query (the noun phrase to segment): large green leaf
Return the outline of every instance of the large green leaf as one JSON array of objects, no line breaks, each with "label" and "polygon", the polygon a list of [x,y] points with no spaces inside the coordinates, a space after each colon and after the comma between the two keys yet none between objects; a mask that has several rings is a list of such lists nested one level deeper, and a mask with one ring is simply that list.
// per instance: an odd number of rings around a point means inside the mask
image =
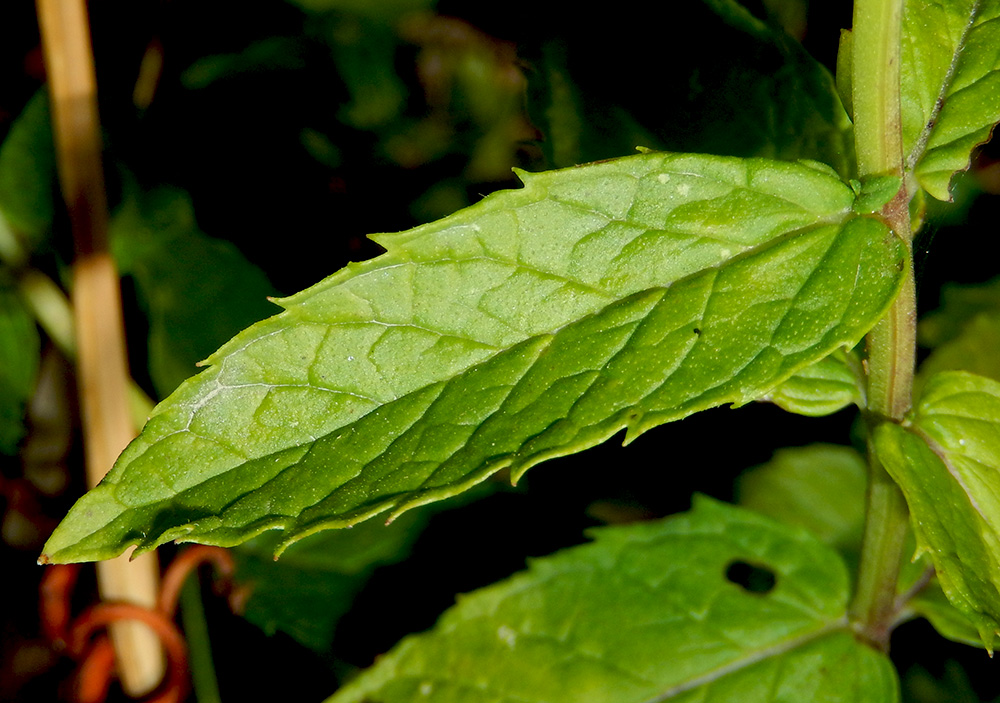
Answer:
[{"label": "large green leaf", "polygon": [[914,171],[921,186],[937,199],[950,200],[949,185],[954,174],[969,167],[971,150],[988,139],[1000,116],[1000,0],[906,0],[903,19],[901,78],[902,131],[908,169]]},{"label": "large green leaf", "polygon": [[845,567],[836,553],[803,530],[796,530],[744,510],[701,498],[691,512],[661,521],[595,531],[595,542],[533,561],[529,571],[460,599],[429,633],[409,637],[330,699],[330,703],[436,701],[521,701],[525,703],[691,701],[824,701],[888,703],[898,699],[897,681],[889,659],[860,643],[850,633],[845,611],[850,590]]},{"label": "large green leaf", "polygon": [[874,435],[876,449],[887,470],[900,485],[909,504],[919,552],[929,553],[943,588],[950,601],[972,621],[988,649],[1000,628],[1000,493],[997,489],[1000,469],[1000,383],[965,372],[942,372],[927,382],[908,429],[890,424],[878,427]]},{"label": "large green leaf", "polygon": [[285,528],[286,543],[322,528],[349,525],[386,510],[401,510],[455,494],[507,466],[515,479],[538,462],[592,446],[627,428],[627,441],[656,425],[720,404],[749,402],[834,349],[856,343],[893,299],[902,275],[902,246],[882,223],[852,213],[853,191],[823,166],[691,155],[649,154],[524,178],[524,189],[499,193],[444,220],[396,235],[377,237],[389,252],[346,269],[284,302],[285,312],[244,331],[209,359],[211,366],[162,403],[101,485],[82,499],[50,539],[43,558],[60,561],[107,558],[135,542],[144,550],[176,538],[231,546],[267,529]]}]

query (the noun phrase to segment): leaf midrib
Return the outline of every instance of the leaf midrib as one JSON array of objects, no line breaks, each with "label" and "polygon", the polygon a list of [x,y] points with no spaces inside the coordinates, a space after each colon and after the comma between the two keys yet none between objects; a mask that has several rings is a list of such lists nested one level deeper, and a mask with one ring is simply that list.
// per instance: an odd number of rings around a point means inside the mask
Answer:
[{"label": "leaf midrib", "polygon": [[849,630],[849,623],[846,613],[839,618],[824,624],[815,630],[797,635],[723,665],[711,671],[674,686],[651,698],[647,699],[641,703],[662,703],[676,696],[713,682],[773,657],[780,656],[818,640],[832,633]]}]

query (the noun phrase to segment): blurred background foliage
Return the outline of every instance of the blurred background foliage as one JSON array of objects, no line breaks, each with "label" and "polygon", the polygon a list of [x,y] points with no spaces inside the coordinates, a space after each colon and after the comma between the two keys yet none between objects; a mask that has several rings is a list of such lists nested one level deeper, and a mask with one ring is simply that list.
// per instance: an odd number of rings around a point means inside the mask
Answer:
[{"label": "blurred background foliage", "polygon": [[[104,1],[90,5],[112,218],[112,247],[122,272],[132,375],[151,398],[163,398],[234,332],[278,310],[265,299],[298,291],[352,261],[379,254],[366,233],[402,230],[446,215],[500,188],[517,187],[512,167],[534,171],[626,155],[643,148],[822,160],[849,178],[853,156],[849,121],[832,84],[839,30],[850,25],[850,0],[699,0],[677,8],[627,0],[593,11],[550,3],[489,3],[446,0],[269,0],[248,5],[229,0]],[[650,433],[624,450],[613,443],[539,469],[514,490],[494,482],[461,501],[407,514],[386,531],[378,521],[303,541],[274,565],[265,537],[237,550],[241,580],[254,588],[243,618],[206,599],[222,697],[283,695],[294,679],[300,700],[321,699],[346,675],[411,631],[428,628],[456,596],[522,569],[526,558],[581,542],[588,527],[684,511],[694,490],[730,500],[740,471],[769,460],[774,447],[848,440],[855,417],[849,410],[816,422],[762,405],[712,411]],[[43,538],[83,488],[71,373],[58,316],[36,274],[65,286],[72,247],[58,196],[37,27],[31,2],[13,0],[0,7],[0,441],[3,526],[0,553],[10,603],[35,602],[39,573],[34,561]],[[949,280],[967,284],[944,299],[952,313],[929,318],[922,337],[929,348],[982,343],[982,334],[963,339],[966,322],[995,330],[1000,289],[975,286],[995,274],[995,260],[977,253],[995,229],[1000,150],[988,145],[956,187],[956,204],[932,207],[917,252],[922,309],[936,309],[940,285]],[[910,701],[985,700],[1000,694],[982,652],[942,642],[916,622],[894,644]],[[66,687],[67,666],[41,637],[33,609],[4,607],[0,650],[0,700],[50,700]],[[985,367],[996,364],[995,346],[979,349]],[[950,364],[943,350],[933,364]]]}]

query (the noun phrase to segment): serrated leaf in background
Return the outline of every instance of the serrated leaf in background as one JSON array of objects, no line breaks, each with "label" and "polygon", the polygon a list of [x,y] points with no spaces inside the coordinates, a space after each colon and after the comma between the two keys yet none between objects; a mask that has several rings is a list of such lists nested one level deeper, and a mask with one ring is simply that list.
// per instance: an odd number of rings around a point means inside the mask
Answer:
[{"label": "serrated leaf in background", "polygon": [[[788,525],[804,528],[840,553],[852,576],[856,578],[863,536],[867,467],[865,457],[851,447],[825,444],[779,449],[770,462],[750,469],[739,477],[736,488],[740,505]],[[976,631],[965,617],[947,601],[936,578],[922,586],[917,595],[906,601],[906,619],[915,616],[925,617],[944,635],[962,642],[961,635]],[[910,535],[908,551],[902,564],[897,590],[901,597],[912,596],[911,590],[927,576],[928,563],[926,559],[910,560],[916,545]]]},{"label": "serrated leaf in background", "polygon": [[250,262],[229,242],[209,237],[199,230],[189,196],[180,189],[160,187],[144,194],[130,188],[124,203],[115,214],[110,225],[111,246],[122,275],[133,277],[141,303],[146,309],[149,328],[149,372],[157,393],[162,399],[198,370],[196,365],[242,328],[273,313],[274,307],[265,297],[275,293],[262,271]]},{"label": "serrated leaf in background", "polygon": [[[888,659],[852,638],[845,614],[849,590],[847,572],[837,554],[804,531],[783,526],[759,515],[700,497],[690,512],[661,521],[594,531],[595,542],[531,562],[530,571],[461,598],[430,633],[408,637],[330,699],[328,703],[516,700],[528,703],[687,701],[838,701],[890,703],[898,698],[896,675]],[[746,584],[742,572],[755,569],[764,576],[757,585]]]},{"label": "serrated leaf in background", "polygon": [[301,39],[294,37],[272,36],[252,43],[238,53],[210,55],[199,58],[184,70],[180,78],[183,85],[190,89],[205,89],[217,81],[264,72],[300,70],[306,68],[305,51]]},{"label": "serrated leaf in background", "polygon": [[865,493],[867,481],[867,465],[864,457],[851,447],[828,444],[815,444],[802,447],[779,449],[768,463],[750,469],[740,476],[737,485],[738,504],[788,525],[805,528],[826,544],[838,550],[849,564],[856,565],[859,557],[864,523]]},{"label": "serrated leaf in background", "polygon": [[212,365],[162,403],[103,484],[79,502],[46,547],[46,558],[57,560],[104,559],[137,541],[144,550],[174,538],[232,545],[268,529],[284,528],[288,542],[323,528],[349,525],[386,510],[400,511],[460,492],[507,466],[515,479],[538,462],[591,447],[628,427],[627,440],[652,427],[724,403],[742,404],[760,397],[799,369],[859,340],[895,296],[902,274],[902,247],[881,222],[852,214],[853,192],[827,169],[811,165],[691,155],[648,154],[580,168],[525,177],[524,189],[499,193],[440,222],[379,239],[388,253],[350,267],[282,303],[287,311],[240,334],[209,359]]},{"label": "serrated leaf in background", "polygon": [[827,357],[803,369],[781,384],[762,399],[775,404],[787,411],[807,416],[822,416],[834,413],[853,404],[861,407],[863,403],[863,385],[860,368],[861,362],[852,351],[842,349],[836,351]]},{"label": "serrated leaf in background", "polygon": [[[52,223],[57,189],[55,160],[46,91],[43,87],[31,99],[14,122],[0,147],[0,228],[8,228],[20,241],[19,248],[29,251],[36,249],[48,236]],[[0,249],[0,254],[8,254]]]},{"label": "serrated leaf in background", "polygon": [[[853,135],[830,73],[779,28],[755,18],[743,6],[731,0],[701,0],[672,11],[671,24],[686,36],[683,42],[635,42],[622,54],[593,51],[607,34],[633,32],[636,17],[643,17],[650,11],[645,4],[606,15],[585,12],[565,19],[559,36],[536,48],[526,47],[529,115],[543,134],[541,144],[549,164],[558,167],[630,154],[636,147],[784,159],[812,159],[833,165],[844,179],[853,175]],[[663,67],[654,74],[634,69],[639,65]],[[608,75],[617,76],[613,86],[603,79]],[[717,52],[717,46],[728,46],[727,52]],[[618,30],[617,21],[629,23]]]},{"label": "serrated leaf in background", "polygon": [[926,382],[920,401],[909,419],[910,429],[886,423],[874,432],[875,450],[886,468],[901,487],[909,505],[919,550],[930,555],[942,586],[950,601],[971,620],[988,650],[1000,628],[1000,499],[996,490],[1000,459],[1000,383],[971,373],[951,371],[938,374]]},{"label": "serrated leaf in background", "polygon": [[1000,310],[992,313],[980,313],[965,323],[959,335],[939,346],[921,363],[914,386],[915,394],[917,398],[925,380],[943,371],[959,370],[966,371],[1000,381],[1000,356],[997,352],[1000,347]]},{"label": "serrated leaf in background", "polygon": [[382,0],[374,4],[368,0],[287,0],[290,4],[295,5],[310,13],[342,12],[365,16],[373,20],[377,20],[388,23],[396,20],[408,13],[431,10],[436,4],[436,0]]},{"label": "serrated leaf in background", "polygon": [[1000,316],[1000,278],[989,282],[970,285],[946,284],[941,290],[941,304],[939,308],[921,319],[918,330],[919,343],[926,348],[934,349],[960,336],[965,326],[982,313]]},{"label": "serrated leaf in background", "polygon": [[307,538],[289,547],[276,562],[273,555],[282,538],[273,532],[265,533],[238,547],[233,552],[237,564],[236,581],[251,591],[242,615],[269,634],[282,630],[305,646],[319,652],[328,651],[338,620],[350,609],[354,597],[361,589],[377,566],[394,563],[405,558],[429,517],[428,508],[407,512],[389,526],[375,520],[362,523],[349,530],[327,531]]},{"label": "serrated leaf in background", "polygon": [[901,52],[901,106],[903,146],[908,171],[915,173],[920,185],[938,200],[951,200],[949,186],[955,173],[969,168],[972,149],[986,141],[1000,117],[1000,54],[996,51],[1000,41],[1000,0],[905,0]]},{"label": "serrated leaf in background", "polygon": [[8,284],[4,272],[0,269],[0,454],[13,455],[18,452],[18,444],[25,434],[24,415],[25,405],[33,392],[39,364],[40,340],[34,318],[22,302],[15,289]]}]

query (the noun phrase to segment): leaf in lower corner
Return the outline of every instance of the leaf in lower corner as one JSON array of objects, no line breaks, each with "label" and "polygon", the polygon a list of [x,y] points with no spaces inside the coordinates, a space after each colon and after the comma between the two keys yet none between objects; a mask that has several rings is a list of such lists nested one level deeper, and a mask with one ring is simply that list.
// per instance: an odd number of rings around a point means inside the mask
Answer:
[{"label": "leaf in lower corner", "polygon": [[400,511],[459,493],[507,466],[515,479],[542,460],[584,450],[627,428],[627,441],[655,426],[717,405],[750,403],[808,364],[860,339],[893,300],[902,276],[903,247],[881,222],[852,213],[853,191],[827,168],[808,164],[677,154],[648,154],[573,169],[526,176],[524,189],[500,192],[446,219],[399,234],[378,236],[388,253],[348,268],[282,302],[284,313],[246,329],[209,359],[211,366],[182,385],[153,415],[104,482],[81,500],[49,540],[45,558],[62,561],[107,558],[136,542],[144,550],[173,539],[231,546],[268,529],[285,528],[286,544],[320,529],[350,525],[384,511]]},{"label": "leaf in lower corner", "polygon": [[[700,497],[691,511],[665,520],[594,531],[595,542],[531,562],[531,570],[462,598],[429,633],[408,637],[330,699],[329,703],[516,700],[531,703],[689,701],[839,701],[887,703],[898,699],[896,675],[888,659],[852,638],[847,623],[848,576],[838,555],[806,532],[781,525],[757,514]],[[743,576],[755,570],[771,578],[748,582]]]},{"label": "leaf in lower corner", "polygon": [[975,625],[987,650],[1000,630],[1000,500],[996,489],[1000,460],[1000,383],[971,373],[950,371],[937,374],[927,382],[911,420],[910,430],[890,423],[879,427],[874,434],[877,454],[902,489],[908,503],[920,552],[929,553],[944,591],[952,603]]}]

